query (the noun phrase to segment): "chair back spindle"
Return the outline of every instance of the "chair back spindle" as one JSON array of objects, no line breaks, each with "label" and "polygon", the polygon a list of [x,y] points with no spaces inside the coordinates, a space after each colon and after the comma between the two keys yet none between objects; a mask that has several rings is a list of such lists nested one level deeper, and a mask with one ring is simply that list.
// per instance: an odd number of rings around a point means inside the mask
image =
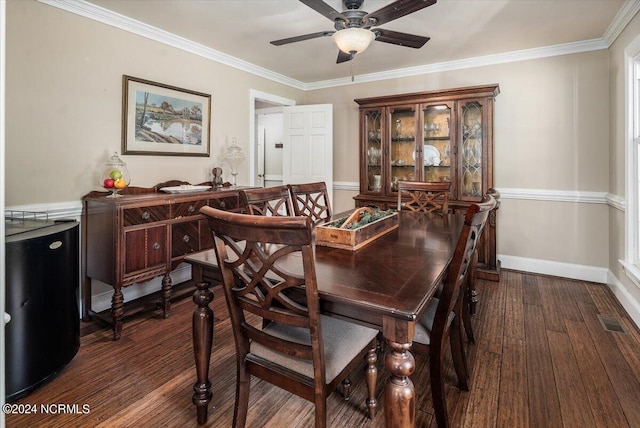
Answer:
[{"label": "chair back spindle", "polygon": [[311,218],[314,223],[324,220],[332,216],[332,211],[325,182],[317,182],[315,183],[293,184],[288,185],[291,195],[294,211],[296,216],[306,216]]},{"label": "chair back spindle", "polygon": [[240,203],[246,213],[251,215],[272,216],[293,216],[294,212],[288,187],[285,185],[272,187],[251,189],[240,190]]},{"label": "chair back spindle", "polygon": [[398,181],[398,203],[397,207],[398,211],[403,210],[426,213],[437,212],[446,214],[449,210],[448,205],[450,182],[426,182],[404,181]]}]

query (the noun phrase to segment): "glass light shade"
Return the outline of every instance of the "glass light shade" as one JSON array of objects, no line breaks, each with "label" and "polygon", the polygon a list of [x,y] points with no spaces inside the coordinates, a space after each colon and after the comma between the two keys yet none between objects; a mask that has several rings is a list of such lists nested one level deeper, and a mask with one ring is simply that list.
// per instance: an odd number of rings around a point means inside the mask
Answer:
[{"label": "glass light shade", "polygon": [[375,34],[370,30],[359,28],[347,28],[335,32],[332,37],[334,41],[340,50],[346,53],[350,53],[354,52],[356,54],[363,52],[375,38]]}]

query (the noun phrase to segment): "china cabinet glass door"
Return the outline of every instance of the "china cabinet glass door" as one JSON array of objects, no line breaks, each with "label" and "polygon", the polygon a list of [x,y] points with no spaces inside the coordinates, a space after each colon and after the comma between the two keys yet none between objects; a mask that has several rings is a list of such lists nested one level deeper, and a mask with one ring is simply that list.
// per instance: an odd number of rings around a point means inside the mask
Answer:
[{"label": "china cabinet glass door", "polygon": [[443,182],[452,180],[451,167],[451,134],[452,106],[446,104],[429,105],[423,106],[423,157],[422,155],[423,169],[422,180],[428,182]]},{"label": "china cabinet glass door", "polygon": [[388,184],[393,192],[397,191],[397,182],[401,180],[406,180],[410,181],[417,180],[417,170],[416,165],[418,165],[416,157],[416,110],[414,106],[392,108],[390,114],[390,128],[391,140],[389,155],[390,153],[390,160],[391,172],[388,178]]},{"label": "china cabinet glass door", "polygon": [[476,200],[482,196],[483,186],[483,109],[480,102],[474,100],[461,102],[460,109],[460,121],[462,134],[460,160],[461,166],[460,195],[461,199]]},{"label": "china cabinet glass door", "polygon": [[366,148],[367,166],[366,170],[367,184],[367,190],[374,192],[381,192],[382,162],[383,153],[382,138],[382,114],[381,110],[369,110],[365,112],[364,130],[366,141]]},{"label": "china cabinet glass door", "polygon": [[[377,206],[383,209],[396,209],[398,196],[397,184],[400,180],[450,183],[449,208],[455,212],[465,212],[471,202],[478,202],[487,191],[494,186],[494,101],[500,90],[497,84],[405,94],[398,94],[356,99],[360,113],[360,193],[354,197],[356,207]],[[493,280],[499,280],[500,267],[496,252],[496,217],[493,213],[492,221],[488,222],[478,248],[478,277]]]}]

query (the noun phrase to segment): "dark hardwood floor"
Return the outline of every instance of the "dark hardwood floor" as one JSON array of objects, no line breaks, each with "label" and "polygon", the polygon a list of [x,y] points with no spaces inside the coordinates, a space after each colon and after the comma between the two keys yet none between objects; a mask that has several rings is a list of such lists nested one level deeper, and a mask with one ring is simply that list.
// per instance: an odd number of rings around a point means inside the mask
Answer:
[{"label": "dark hardwood floor", "polygon": [[[473,321],[477,342],[467,347],[471,370],[471,391],[463,392],[453,386],[455,376],[452,366],[448,368],[449,387],[446,395],[453,427],[640,427],[640,333],[605,285],[540,276],[504,270],[500,282],[477,281],[480,299]],[[163,319],[159,313],[146,313],[126,322],[121,340],[114,342],[110,329],[96,329],[93,324],[83,325],[82,345],[77,356],[55,379],[16,403],[45,404],[88,405],[87,414],[52,414],[6,415],[7,427],[175,427],[196,426],[195,408],[191,402],[195,374],[191,336],[191,316],[194,305],[190,298],[174,303],[169,319]],[[216,288],[216,297],[212,305],[216,316],[215,339],[210,372],[213,396],[209,409],[209,427],[231,427],[235,387],[234,345],[222,291]],[[255,379],[250,394],[249,427],[309,427],[313,425],[313,404]],[[328,399],[329,427],[383,427],[385,419],[380,411],[373,421],[365,417],[363,364],[352,377],[351,401],[344,401],[338,392]],[[430,394],[427,357],[416,356],[417,368],[412,378],[417,390],[417,421],[419,427],[435,427]],[[627,333],[607,331],[597,315],[618,319]],[[382,406],[385,372],[381,367],[378,388],[378,406]]]}]

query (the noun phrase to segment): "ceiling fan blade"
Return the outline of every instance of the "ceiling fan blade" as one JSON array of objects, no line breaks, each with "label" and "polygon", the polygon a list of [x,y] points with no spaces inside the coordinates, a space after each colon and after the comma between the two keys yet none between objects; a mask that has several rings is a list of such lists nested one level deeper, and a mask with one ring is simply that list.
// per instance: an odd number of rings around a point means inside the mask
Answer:
[{"label": "ceiling fan blade", "polygon": [[375,19],[375,25],[381,25],[406,15],[410,14],[427,7],[435,4],[437,0],[399,0],[365,16],[364,20]]},{"label": "ceiling fan blade", "polygon": [[377,36],[374,40],[378,41],[417,49],[422,47],[431,38],[404,33],[377,28],[373,30]]},{"label": "ceiling fan blade", "polygon": [[344,15],[333,8],[322,0],[299,0],[304,4],[322,15],[326,17],[333,22],[337,20],[347,21]]},{"label": "ceiling fan blade", "polygon": [[339,52],[337,60],[337,64],[349,61],[353,58],[351,54],[343,52],[344,51],[339,50]]},{"label": "ceiling fan blade", "polygon": [[307,40],[322,37],[331,36],[336,31],[324,31],[322,32],[313,33],[294,37],[293,37],[272,41],[270,43],[276,46],[280,46],[286,44]]}]

